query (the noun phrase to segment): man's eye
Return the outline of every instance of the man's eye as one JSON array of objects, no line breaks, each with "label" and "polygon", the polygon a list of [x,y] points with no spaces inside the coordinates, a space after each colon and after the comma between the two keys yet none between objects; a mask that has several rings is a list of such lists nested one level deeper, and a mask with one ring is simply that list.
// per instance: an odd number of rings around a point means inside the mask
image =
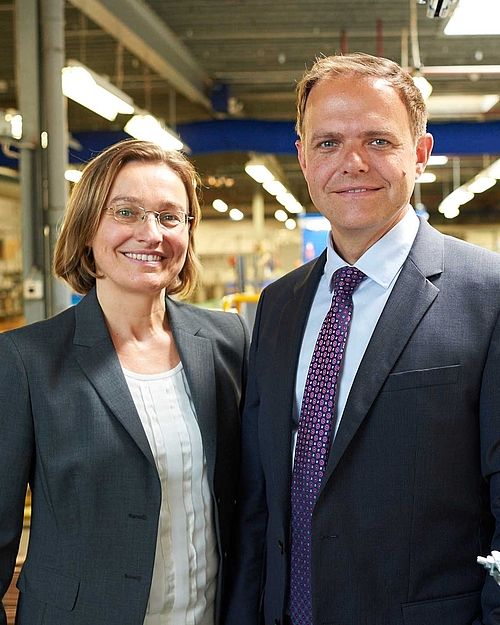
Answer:
[{"label": "man's eye", "polygon": [[338,142],[333,140],[325,140],[321,142],[320,141],[319,147],[323,148],[327,148],[334,147],[338,145]]},{"label": "man's eye", "polygon": [[373,145],[378,146],[384,146],[389,145],[389,141],[388,141],[385,139],[374,139],[372,142]]}]

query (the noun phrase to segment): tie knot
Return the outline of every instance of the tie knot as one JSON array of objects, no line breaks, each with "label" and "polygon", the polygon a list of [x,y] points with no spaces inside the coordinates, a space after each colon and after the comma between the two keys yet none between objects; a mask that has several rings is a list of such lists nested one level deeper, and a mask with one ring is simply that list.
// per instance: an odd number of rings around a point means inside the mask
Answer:
[{"label": "tie knot", "polygon": [[355,267],[345,266],[337,270],[333,275],[332,281],[333,291],[336,292],[341,292],[346,295],[351,295],[357,287],[366,276],[364,273]]}]

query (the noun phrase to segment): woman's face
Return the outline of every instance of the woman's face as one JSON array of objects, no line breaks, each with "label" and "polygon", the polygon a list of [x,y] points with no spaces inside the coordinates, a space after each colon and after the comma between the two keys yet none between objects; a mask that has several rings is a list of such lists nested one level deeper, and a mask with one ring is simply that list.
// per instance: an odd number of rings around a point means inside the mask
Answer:
[{"label": "woman's face", "polygon": [[[183,222],[172,228],[161,227],[154,215],[148,214],[145,220],[132,224],[117,222],[111,211],[103,211],[98,229],[91,245],[98,275],[97,286],[99,292],[118,297],[128,294],[156,295],[174,283],[185,263],[189,239],[189,225]],[[178,213],[189,213],[189,202],[186,190],[180,176],[165,164],[134,161],[127,164],[120,170],[110,191],[106,206],[142,207],[147,211]]]}]

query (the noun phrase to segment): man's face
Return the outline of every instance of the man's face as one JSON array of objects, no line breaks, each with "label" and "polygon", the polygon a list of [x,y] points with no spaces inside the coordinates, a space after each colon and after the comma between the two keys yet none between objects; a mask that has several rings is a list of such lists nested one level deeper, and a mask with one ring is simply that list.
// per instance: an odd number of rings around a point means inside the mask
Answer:
[{"label": "man's face", "polygon": [[432,147],[432,137],[427,135],[415,141],[411,132],[408,113],[398,94],[386,81],[371,77],[348,76],[321,80],[310,92],[305,111],[302,141],[297,141],[298,157],[314,205],[331,223],[334,241],[340,254],[344,243],[359,242],[362,247],[361,254],[396,224],[404,215],[414,187],[415,180],[423,171]]}]

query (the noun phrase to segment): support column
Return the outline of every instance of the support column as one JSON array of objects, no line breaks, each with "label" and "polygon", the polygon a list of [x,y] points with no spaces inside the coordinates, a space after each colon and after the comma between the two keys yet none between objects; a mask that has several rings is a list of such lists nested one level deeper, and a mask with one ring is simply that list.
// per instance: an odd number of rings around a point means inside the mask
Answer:
[{"label": "support column", "polygon": [[252,200],[252,218],[254,230],[255,242],[260,243],[264,237],[265,215],[264,194],[259,184],[254,193]]},{"label": "support column", "polygon": [[[18,107],[23,119],[23,137],[20,144],[19,171],[22,225],[23,280],[25,287],[24,310],[24,319],[29,323],[43,319],[45,315],[44,289],[43,214],[41,170],[39,77],[38,70],[40,64],[38,3],[31,0],[15,0],[16,68],[18,91]],[[36,289],[29,289],[35,284]]]},{"label": "support column", "polygon": [[45,232],[47,255],[45,267],[47,290],[47,314],[52,315],[68,307],[71,303],[71,294],[69,289],[61,282],[51,276],[51,263],[58,227],[66,205],[68,193],[68,186],[64,177],[67,164],[68,144],[67,117],[66,104],[62,91],[61,71],[65,62],[64,23],[64,0],[40,0],[40,19],[42,36],[43,82],[43,104],[45,128],[48,136],[48,145],[45,151],[46,159],[47,215]]}]

